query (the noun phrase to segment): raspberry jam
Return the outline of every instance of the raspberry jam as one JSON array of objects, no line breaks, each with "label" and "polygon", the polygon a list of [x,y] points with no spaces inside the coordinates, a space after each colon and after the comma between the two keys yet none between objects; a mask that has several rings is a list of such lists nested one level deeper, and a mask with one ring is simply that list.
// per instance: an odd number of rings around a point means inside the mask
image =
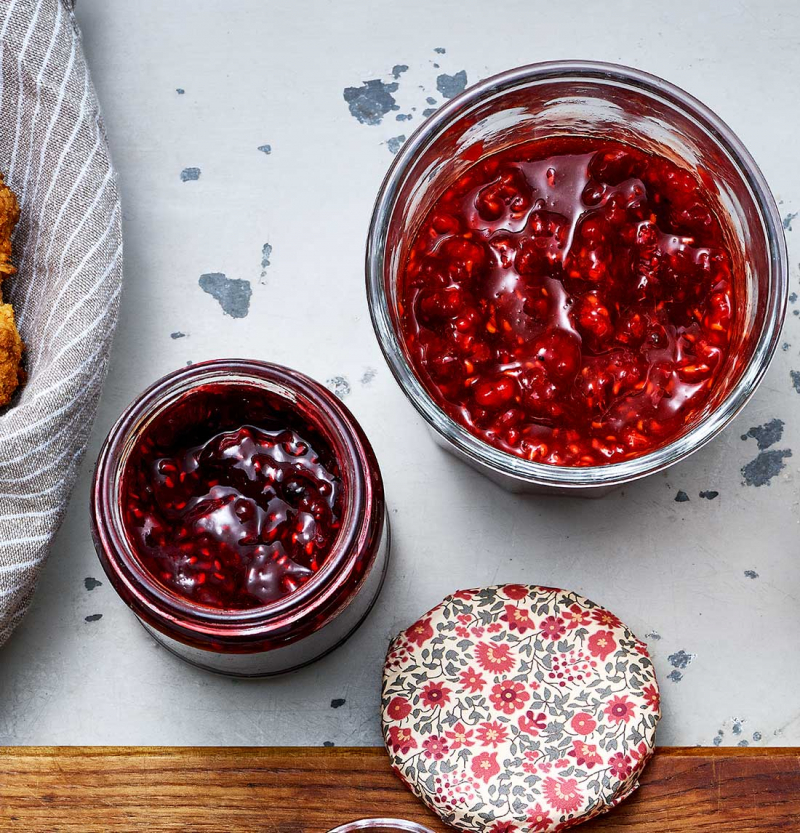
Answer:
[{"label": "raspberry jam", "polygon": [[210,385],[196,391],[186,403],[157,417],[147,428],[128,461],[123,480],[123,519],[139,560],[159,582],[189,600],[223,610],[242,610],[267,604],[295,591],[309,580],[323,564],[341,525],[342,490],[338,464],[324,438],[307,425],[299,425],[297,416],[278,410],[263,391]]},{"label": "raspberry jam", "polygon": [[518,145],[479,161],[442,193],[418,229],[400,277],[398,311],[407,353],[420,379],[446,413],[480,439],[504,451],[537,462],[563,466],[596,466],[636,457],[669,443],[692,427],[706,412],[715,384],[727,362],[734,325],[734,279],[726,232],[698,178],[664,157],[602,139],[560,137]]}]

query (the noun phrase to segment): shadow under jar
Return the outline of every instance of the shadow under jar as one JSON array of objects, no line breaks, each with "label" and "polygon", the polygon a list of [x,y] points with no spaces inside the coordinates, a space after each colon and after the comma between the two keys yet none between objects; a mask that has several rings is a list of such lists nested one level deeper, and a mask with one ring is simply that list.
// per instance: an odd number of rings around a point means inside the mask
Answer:
[{"label": "shadow under jar", "polygon": [[[553,62],[519,68],[483,81],[454,99],[423,124],[402,148],[384,181],[375,206],[367,244],[367,291],[374,328],[391,369],[409,399],[430,425],[437,442],[509,490],[599,496],[614,487],[666,468],[703,446],[729,423],[750,398],[765,372],[777,346],[787,304],[788,268],[782,225],[772,195],[753,159],[729,128],[700,102],[661,79],[621,66],[581,62]],[[551,156],[563,162],[565,172],[585,151],[625,147],[694,183],[718,229],[730,276],[732,304],[724,348],[699,404],[671,434],[636,447],[636,436],[600,461],[590,455],[563,455],[560,465],[544,462],[524,444],[511,448],[495,430],[484,432],[459,399],[447,398],[420,360],[421,351],[409,346],[409,300],[405,293],[410,263],[425,244],[424,235],[469,239],[473,232],[467,211],[452,228],[436,227],[436,210],[480,168],[487,169],[495,159],[511,158],[512,177],[523,170],[542,208],[532,205],[525,229],[505,227],[502,215],[495,223],[484,222],[479,233],[540,236],[533,221],[545,226],[558,198],[548,201],[546,177],[552,182],[562,175],[558,166],[537,168],[514,157],[516,147],[540,149],[549,145]],[[580,341],[580,327],[566,340],[562,332],[531,355],[547,367],[570,360],[569,351],[587,350],[593,362],[610,348]],[[524,393],[518,377],[508,386],[500,375],[484,386],[468,362],[464,381],[470,406],[480,415],[483,400],[493,406],[492,397]],[[584,288],[570,298],[567,269],[549,284],[565,287],[562,307],[552,314],[573,320],[581,311],[572,303],[594,301],[593,277],[585,264],[571,273]],[[552,231],[552,243],[562,261],[597,195],[590,194],[574,213],[562,238]],[[439,281],[444,291],[431,307],[459,306],[459,287],[452,268]],[[639,229],[670,240],[676,251],[684,244],[678,231],[658,227],[655,213]],[[615,186],[641,187],[637,172],[608,180]],[[534,433],[543,427],[559,427],[559,417],[548,414],[528,427]],[[524,245],[501,243],[515,247],[514,269],[523,272]],[[480,321],[492,333],[499,324],[483,306]],[[491,193],[481,221],[492,220],[493,200],[503,193]],[[435,259],[448,246],[437,239],[429,245]],[[636,380],[642,389],[652,379],[652,365]],[[424,298],[418,295],[410,303],[425,316]],[[453,331],[472,322],[453,319]],[[533,181],[541,172],[543,182],[539,193]],[[595,445],[602,450],[605,439],[601,433]],[[502,245],[491,252],[502,260]],[[626,312],[618,307],[616,324]]]},{"label": "shadow under jar", "polygon": [[236,676],[267,676],[294,670],[320,658],[345,641],[362,623],[380,593],[388,561],[390,533],[380,470],[369,442],[349,410],[323,386],[289,368],[250,360],[216,360],[181,369],[161,379],[133,402],[110,431],[97,461],[91,496],[92,532],[98,556],[113,586],[154,638],[172,653],[206,670]]}]

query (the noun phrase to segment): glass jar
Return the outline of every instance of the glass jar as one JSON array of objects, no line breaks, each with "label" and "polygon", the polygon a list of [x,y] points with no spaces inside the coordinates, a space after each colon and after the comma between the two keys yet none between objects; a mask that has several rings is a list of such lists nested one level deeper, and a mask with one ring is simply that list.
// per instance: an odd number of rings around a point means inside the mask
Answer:
[{"label": "glass jar", "polygon": [[[391,370],[408,398],[429,424],[438,443],[509,490],[597,496],[614,487],[662,470],[687,457],[717,435],[746,404],[764,375],[778,343],[787,303],[788,263],[781,219],[766,181],[747,150],[724,122],[697,100],[675,86],[638,70],[607,64],[583,62],[551,62],[517,68],[478,83],[448,103],[422,125],[404,145],[387,174],[377,198],[368,237],[366,260],[367,292],[374,328]],[[432,398],[414,371],[401,334],[398,309],[398,279],[419,224],[446,187],[479,159],[524,141],[559,136],[581,136],[614,139],[663,156],[699,174],[717,211],[730,222],[729,248],[737,270],[738,323],[731,347],[731,356],[705,409],[681,437],[642,456],[603,466],[565,467],[532,462],[487,445],[449,417]]]},{"label": "glass jar", "polygon": [[[234,676],[266,676],[297,669],[321,657],[345,641],[365,619],[381,589],[389,557],[390,533],[380,469],[366,436],[348,409],[324,387],[294,370],[256,360],[215,360],[183,368],[160,379],[129,406],[111,430],[101,450],[95,470],[91,496],[92,531],[97,553],[110,582],[153,637],[172,653],[202,668]],[[225,401],[242,402],[245,413],[256,400],[291,416],[325,442],[337,464],[342,488],[340,526],[325,560],[313,576],[290,593],[264,605],[247,609],[221,610],[183,597],[155,578],[140,560],[125,524],[123,479],[132,454],[157,426],[182,426],[196,418],[202,427],[204,416]]]},{"label": "glass jar", "polygon": [[375,833],[433,833],[430,829],[416,823],[398,819],[380,818],[364,819],[348,823],[333,829],[328,833],[354,833],[366,830]]}]

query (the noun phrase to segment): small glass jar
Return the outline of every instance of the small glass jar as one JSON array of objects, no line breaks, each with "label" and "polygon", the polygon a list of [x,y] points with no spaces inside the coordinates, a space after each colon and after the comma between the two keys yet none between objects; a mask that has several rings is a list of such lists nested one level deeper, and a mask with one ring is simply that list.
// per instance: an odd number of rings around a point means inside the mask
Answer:
[{"label": "small glass jar", "polygon": [[[125,411],[109,433],[97,461],[91,495],[92,532],[98,556],[112,585],[156,640],[177,656],[205,669],[234,676],[266,676],[295,670],[323,656],[344,642],[365,619],[381,589],[389,557],[390,533],[380,469],[368,440],[349,410],[329,391],[310,378],[287,368],[255,360],[215,360],[183,368],[162,378],[137,398]],[[325,441],[337,463],[342,488],[341,521],[330,551],[317,573],[292,592],[262,606],[245,609],[223,610],[201,604],[178,594],[155,578],[138,557],[125,524],[123,501],[124,474],[132,453],[156,424],[183,424],[199,396],[215,395],[238,398],[247,405],[254,393],[274,405],[277,412],[288,413]]]},{"label": "small glass jar", "polygon": [[[407,397],[429,424],[438,443],[510,491],[599,496],[614,487],[662,470],[687,457],[717,435],[746,404],[764,375],[777,346],[787,306],[788,264],[781,219],[765,179],[747,150],[724,122],[696,99],[665,81],[640,71],[611,64],[569,61],[536,64],[514,69],[476,84],[438,110],[412,135],[395,158],[378,195],[368,235],[366,259],[367,291],[374,328],[388,364]],[[642,456],[602,466],[572,467],[541,464],[512,455],[483,442],[447,415],[431,396],[415,372],[402,337],[398,307],[398,280],[418,227],[442,192],[478,160],[524,141],[563,136],[603,137],[662,155],[699,174],[718,213],[730,221],[730,252],[738,271],[739,324],[731,348],[731,357],[703,413],[675,440]]]},{"label": "small glass jar", "polygon": [[344,824],[328,832],[331,833],[356,833],[356,831],[372,831],[372,833],[433,833],[430,829],[416,823],[398,819],[382,818],[364,819]]}]

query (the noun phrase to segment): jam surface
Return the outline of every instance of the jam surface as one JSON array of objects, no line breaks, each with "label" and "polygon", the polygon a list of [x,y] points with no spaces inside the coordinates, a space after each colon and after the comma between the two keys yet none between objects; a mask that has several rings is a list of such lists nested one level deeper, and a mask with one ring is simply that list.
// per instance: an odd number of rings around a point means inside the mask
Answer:
[{"label": "jam surface", "polygon": [[280,599],[306,583],[322,566],[340,527],[342,489],[338,466],[330,448],[319,433],[277,410],[257,388],[244,393],[239,385],[232,394],[222,386],[202,388],[176,411],[167,410],[146,431],[131,454],[123,476],[123,516],[130,541],[143,566],[166,587],[192,601],[218,609],[237,610],[261,606]]},{"label": "jam surface", "polygon": [[682,435],[705,410],[728,354],[733,324],[733,274],[724,231],[698,178],[666,159],[622,144],[599,139],[555,138],[519,145],[479,161],[443,192],[427,215],[411,245],[399,284],[399,309],[405,346],[418,376],[440,406],[478,438],[502,450],[536,462],[565,466],[597,466],[642,455]]}]

